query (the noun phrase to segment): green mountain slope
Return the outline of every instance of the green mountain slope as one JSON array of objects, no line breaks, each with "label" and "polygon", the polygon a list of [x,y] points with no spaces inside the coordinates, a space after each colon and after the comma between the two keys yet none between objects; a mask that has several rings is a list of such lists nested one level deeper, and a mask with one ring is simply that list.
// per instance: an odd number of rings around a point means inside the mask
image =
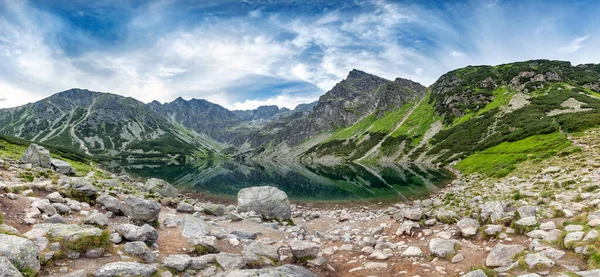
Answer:
[{"label": "green mountain slope", "polygon": [[316,160],[327,158],[342,160],[405,162],[422,162],[445,165],[454,164],[463,172],[480,172],[491,175],[504,175],[511,171],[516,163],[528,159],[542,159],[554,155],[575,151],[564,134],[582,131],[600,124],[600,65],[586,65],[572,66],[569,62],[542,60],[535,60],[495,66],[472,66],[455,70],[444,75],[430,87],[424,98],[407,103],[381,117],[370,115],[357,123],[328,134],[325,139],[301,154],[301,159]]},{"label": "green mountain slope", "polygon": [[0,110],[0,133],[51,145],[56,145],[81,151],[89,154],[128,157],[183,157],[193,153],[198,156],[213,156],[220,150],[220,145],[203,135],[196,134],[183,127],[170,123],[166,119],[149,108],[143,103],[134,99],[112,94],[95,92],[77,89],[73,89],[56,94],[37,102],[14,108]]}]

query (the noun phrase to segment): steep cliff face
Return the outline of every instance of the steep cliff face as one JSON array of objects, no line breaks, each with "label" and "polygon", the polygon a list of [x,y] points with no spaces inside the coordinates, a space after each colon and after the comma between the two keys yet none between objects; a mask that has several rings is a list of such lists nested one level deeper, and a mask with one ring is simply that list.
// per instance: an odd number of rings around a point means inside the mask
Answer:
[{"label": "steep cliff face", "polygon": [[78,89],[72,89],[57,94],[37,102],[14,108],[0,110],[0,133],[40,142],[65,146],[88,153],[129,156],[150,156],[185,155],[190,153],[189,149],[196,150],[206,155],[211,155],[218,151],[218,144],[201,135],[194,135],[186,130],[179,129],[168,122],[165,118],[148,108],[145,104],[134,99],[112,94]]},{"label": "steep cliff face", "polygon": [[379,115],[383,114],[425,94],[425,87],[415,82],[398,78],[395,82],[357,70],[352,70],[346,79],[337,84],[329,91],[322,96],[312,111],[304,112],[297,112],[290,116],[270,123],[260,130],[249,135],[238,139],[237,144],[247,143],[254,147],[260,147],[266,145],[274,146],[284,143],[288,146],[295,146],[318,134],[335,130],[355,123],[375,112]]}]

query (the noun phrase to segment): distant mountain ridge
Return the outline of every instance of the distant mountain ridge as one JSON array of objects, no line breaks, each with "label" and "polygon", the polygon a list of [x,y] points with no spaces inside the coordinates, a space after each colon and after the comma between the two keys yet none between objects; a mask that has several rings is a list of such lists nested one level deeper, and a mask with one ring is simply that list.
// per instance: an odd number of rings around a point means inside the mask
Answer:
[{"label": "distant mountain ridge", "polygon": [[275,106],[263,106],[254,110],[231,111],[205,100],[179,98],[167,103],[154,102],[145,104],[134,99],[111,94],[75,89],[59,93],[37,102],[10,109],[0,109],[0,133],[78,149],[89,153],[127,157],[160,157],[187,156],[206,157],[235,155],[239,158],[279,160],[296,160],[329,164],[346,161],[369,162],[414,162],[444,165],[452,164],[466,172],[490,172],[494,174],[503,174],[521,160],[533,157],[543,158],[571,148],[564,133],[577,132],[600,125],[600,65],[592,64],[573,66],[567,61],[532,60],[493,66],[470,66],[447,72],[428,88],[416,82],[400,78],[389,80],[357,70],[350,71],[347,77],[313,103],[301,105],[292,110]]}]

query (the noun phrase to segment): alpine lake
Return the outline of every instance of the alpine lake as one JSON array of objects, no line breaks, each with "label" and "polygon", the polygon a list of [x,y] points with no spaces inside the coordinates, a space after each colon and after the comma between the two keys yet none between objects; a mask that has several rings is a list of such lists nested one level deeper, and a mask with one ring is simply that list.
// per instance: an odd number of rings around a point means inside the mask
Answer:
[{"label": "alpine lake", "polygon": [[286,192],[291,200],[309,202],[337,202],[358,201],[363,202],[386,201],[405,201],[411,199],[425,198],[437,191],[453,180],[455,176],[450,171],[419,164],[366,164],[348,163],[330,166],[289,162],[242,162],[233,160],[223,161],[218,160],[198,161],[194,163],[182,163],[174,161],[152,161],[126,160],[108,166],[138,178],[159,178],[168,181],[180,190],[201,193],[221,198],[235,199],[240,189],[253,186],[274,186]]}]

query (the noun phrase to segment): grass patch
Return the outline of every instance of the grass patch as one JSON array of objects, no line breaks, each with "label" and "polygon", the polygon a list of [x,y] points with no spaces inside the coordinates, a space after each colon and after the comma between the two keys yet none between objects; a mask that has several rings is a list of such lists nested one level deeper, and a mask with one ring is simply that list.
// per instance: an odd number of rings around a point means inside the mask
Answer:
[{"label": "grass patch", "polygon": [[482,173],[491,177],[504,177],[514,170],[516,164],[525,161],[529,158],[539,156],[545,153],[554,153],[559,150],[570,146],[571,142],[562,134],[557,132],[550,134],[533,136],[514,142],[504,142],[498,145],[473,154],[459,162],[455,167],[463,173],[467,174],[474,173]]}]

